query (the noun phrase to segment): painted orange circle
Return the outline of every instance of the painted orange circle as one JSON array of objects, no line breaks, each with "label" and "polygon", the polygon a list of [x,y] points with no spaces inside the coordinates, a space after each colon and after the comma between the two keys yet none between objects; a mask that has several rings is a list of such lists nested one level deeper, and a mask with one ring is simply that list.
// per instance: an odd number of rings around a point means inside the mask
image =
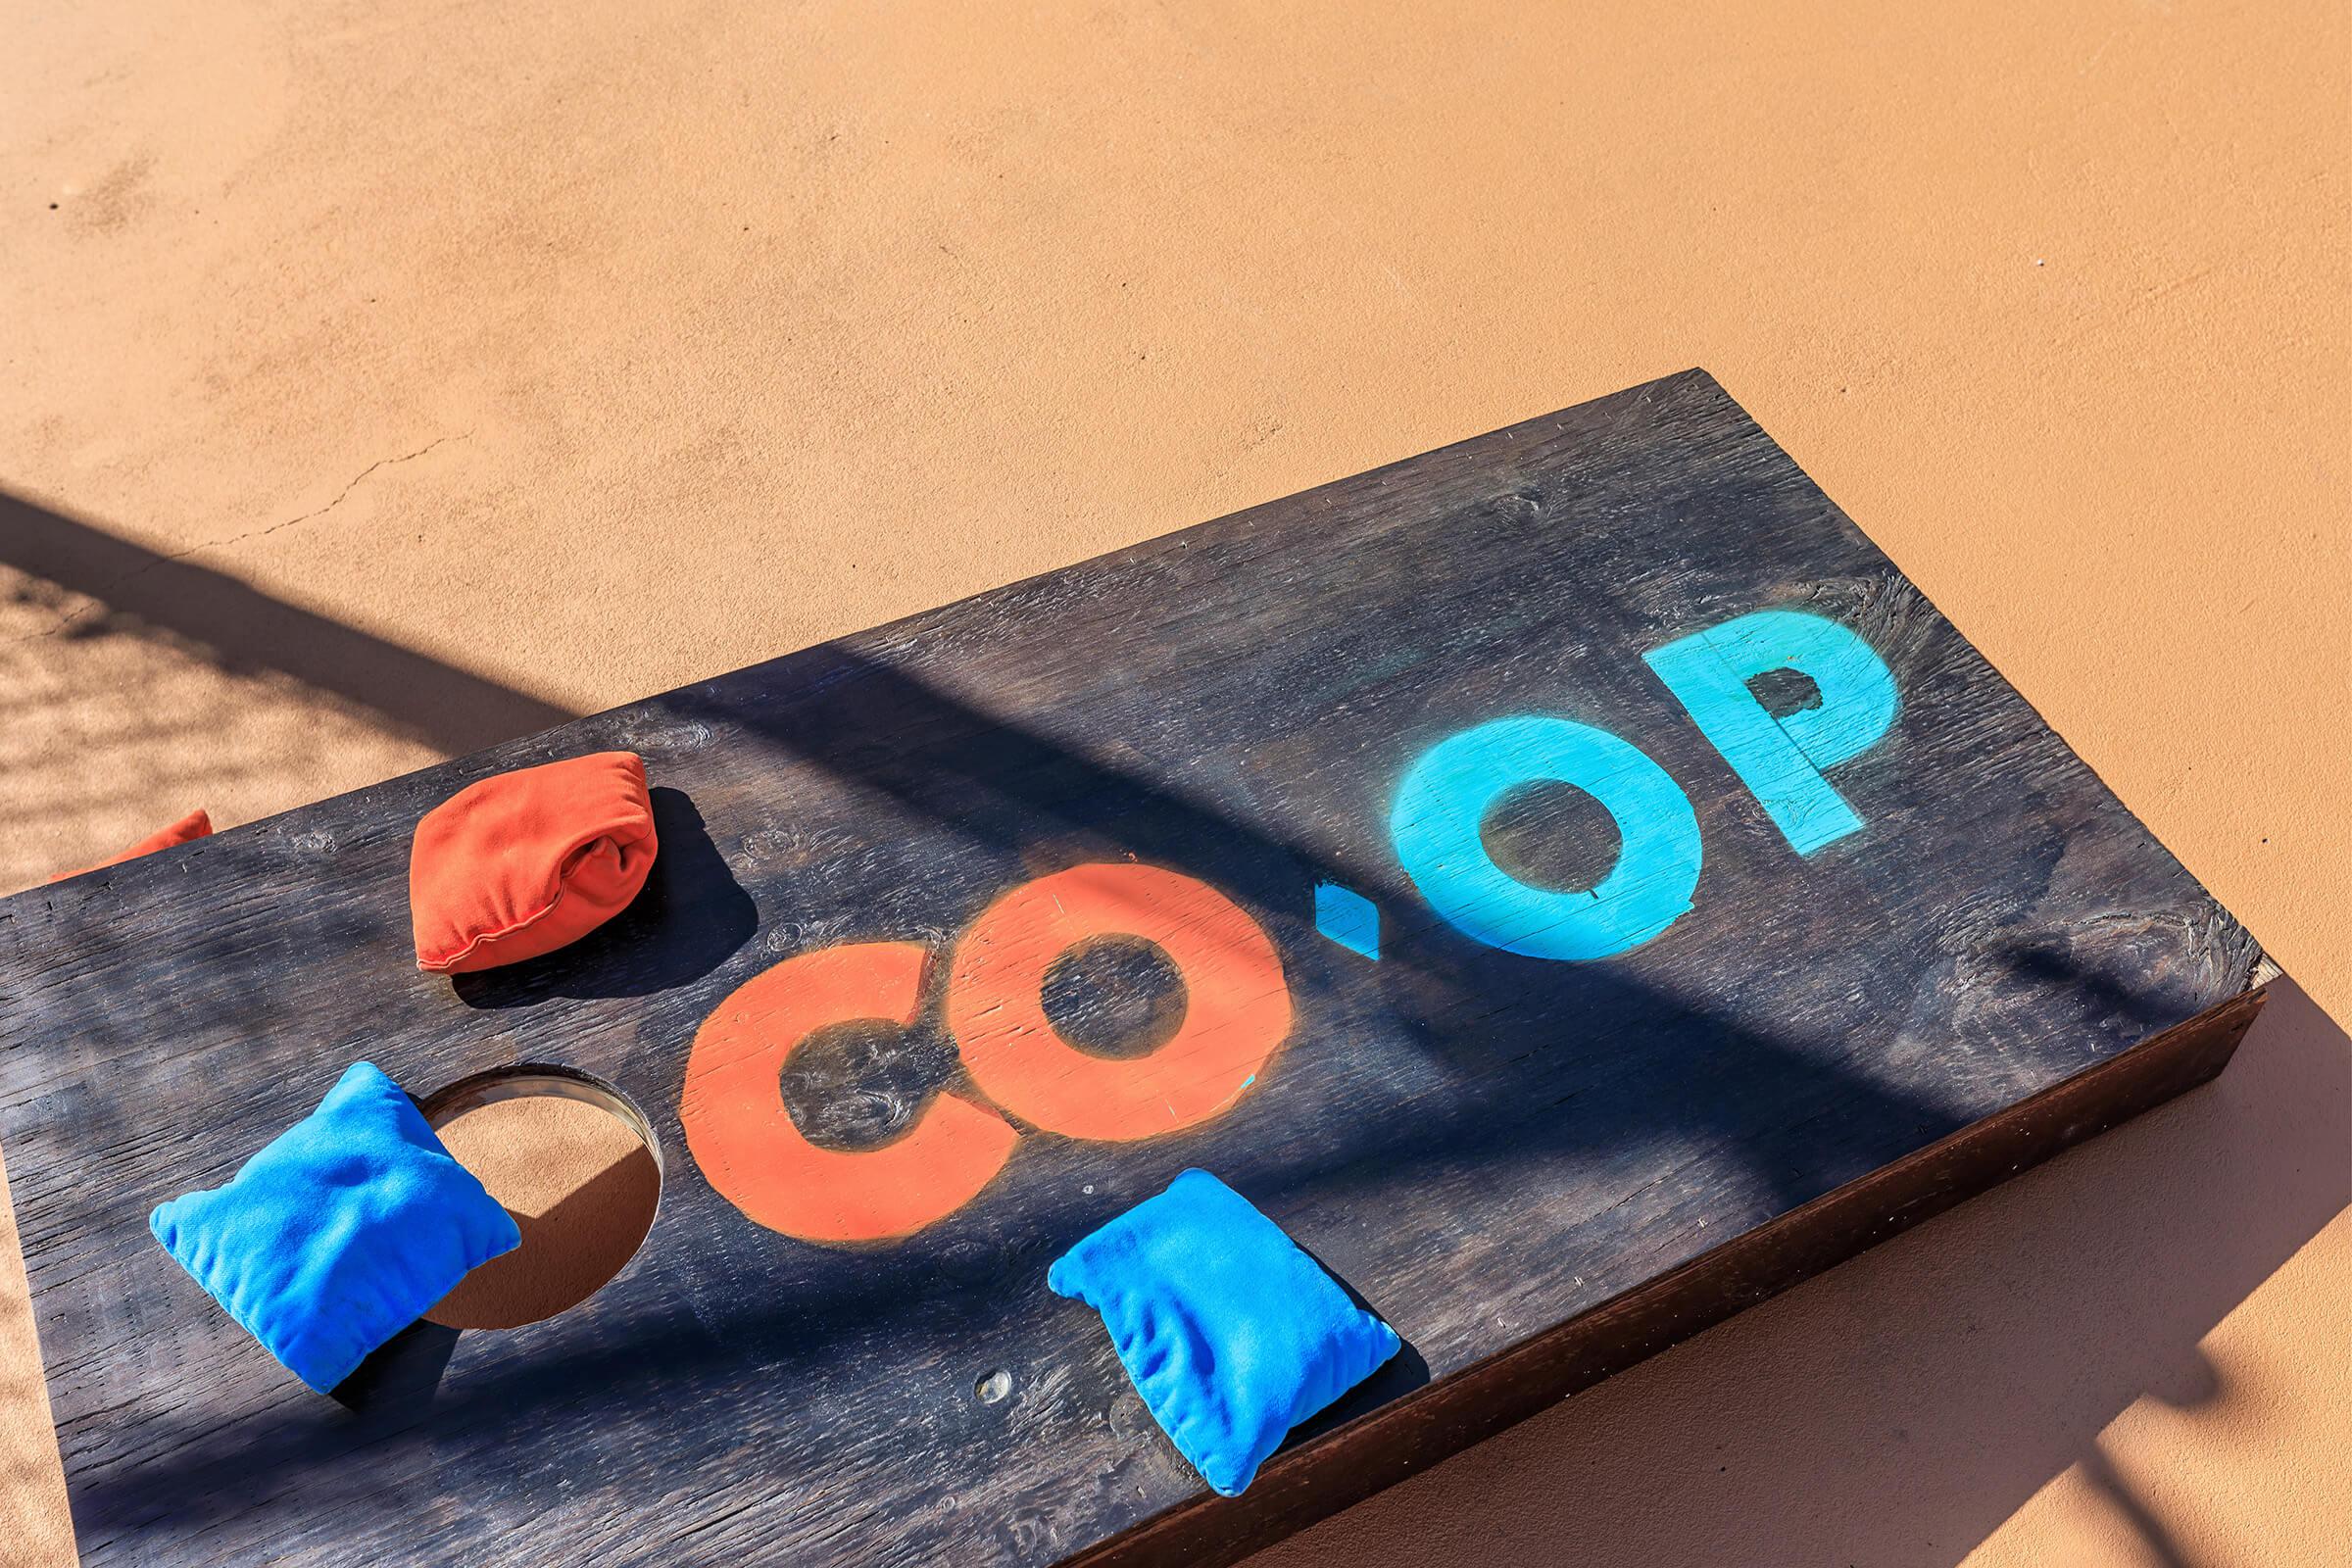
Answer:
[{"label": "painted orange circle", "polygon": [[[1130,1141],[1183,1129],[1221,1112],[1249,1088],[1290,1032],[1294,1011],[1278,955],[1264,931],[1244,909],[1204,883],[1169,870],[1131,862],[1080,865],[1031,881],[1004,895],[980,915],[957,948],[947,993],[947,1022],[974,1083],[999,1105],[1044,1129],[1092,1141]],[[1156,945],[1183,975],[1187,1014],[1174,1036],[1147,1056],[1110,1060],[1079,1052],[1057,1034],[1044,1010],[1043,991],[1049,968],[1072,946],[1118,934]]]},{"label": "painted orange circle", "polygon": [[702,1024],[689,1054],[679,1115],[696,1163],[711,1186],[754,1222],[786,1235],[828,1244],[904,1237],[954,1211],[979,1193],[1004,1167],[1019,1137],[1001,1116],[953,1094],[937,1095],[904,1135],[875,1149],[849,1152],[815,1146],[799,1131],[781,1098],[780,1071],[802,1042],[828,1025],[871,1019],[911,1027],[919,1009],[927,950],[917,943],[861,943],[799,955],[757,975],[729,996]]}]

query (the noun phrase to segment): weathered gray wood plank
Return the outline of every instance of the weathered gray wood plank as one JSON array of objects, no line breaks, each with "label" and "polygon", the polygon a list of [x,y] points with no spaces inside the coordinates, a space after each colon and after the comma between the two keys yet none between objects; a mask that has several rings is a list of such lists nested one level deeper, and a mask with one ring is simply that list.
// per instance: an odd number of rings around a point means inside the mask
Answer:
[{"label": "weathered gray wood plank", "polygon": [[[2219,1070],[2256,1003],[2253,944],[2027,706],[1711,380],[1692,371],[0,906],[0,1119],[85,1562],[1198,1562],[1281,1533]],[[1280,1047],[1224,1109],[1160,1138],[1104,1143],[1031,1125],[979,1195],[906,1240],[825,1246],[757,1226],[710,1185],[679,1120],[690,1043],[730,992],[780,960],[858,943],[926,943],[933,953],[913,1028],[829,1031],[793,1058],[782,1089],[809,1136],[848,1149],[896,1138],[950,1094],[987,1104],[940,1020],[948,976],[981,913],[1013,888],[1069,866],[1135,861],[1213,887],[1271,938],[1292,1010]],[[539,1326],[459,1337],[439,1380],[340,1405],[307,1394],[202,1298],[145,1234],[155,1200],[226,1175],[364,1055],[419,1093],[505,1061],[564,1062],[616,1084],[650,1116],[668,1167],[662,1213],[632,1269],[581,1307]],[[1216,1171],[1279,1220],[1397,1327],[1409,1349],[1230,1502],[1210,1499],[1151,1425],[1090,1313],[1044,1291],[1046,1265],[1075,1238],[1194,1163]],[[1689,914],[1631,952],[1585,963],[1501,952],[1449,923],[1401,865],[1389,819],[1402,777],[1446,737],[1511,714],[1570,717],[1638,745],[1687,795],[1705,855]],[[663,849],[646,897],[603,934],[536,965],[452,982],[411,968],[404,889],[409,828],[460,784],[504,768],[612,746],[647,756]],[[1643,661],[1659,645],[1747,612],[1779,607],[1852,627],[1890,670],[1900,709],[1884,737],[1827,773],[1863,826],[1801,856]],[[1208,994],[1152,998],[1167,976],[1130,947],[1053,977],[1054,1022],[1108,1054],[1164,1039]],[[1615,830],[1585,794],[1520,793],[1486,822],[1488,851],[1526,879],[1574,888],[1609,866]],[[1316,930],[1316,886],[1353,889],[1382,911],[1376,960]],[[1787,723],[1808,693],[1756,688]]]}]

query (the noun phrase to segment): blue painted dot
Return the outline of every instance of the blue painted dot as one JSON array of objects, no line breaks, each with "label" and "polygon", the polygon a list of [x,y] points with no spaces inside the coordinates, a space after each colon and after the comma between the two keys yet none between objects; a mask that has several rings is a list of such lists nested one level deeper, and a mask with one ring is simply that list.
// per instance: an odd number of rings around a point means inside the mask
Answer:
[{"label": "blue painted dot", "polygon": [[1367,958],[1378,960],[1380,918],[1378,907],[1363,896],[1342,886],[1326,883],[1315,888],[1315,923],[1319,932],[1340,945]]}]

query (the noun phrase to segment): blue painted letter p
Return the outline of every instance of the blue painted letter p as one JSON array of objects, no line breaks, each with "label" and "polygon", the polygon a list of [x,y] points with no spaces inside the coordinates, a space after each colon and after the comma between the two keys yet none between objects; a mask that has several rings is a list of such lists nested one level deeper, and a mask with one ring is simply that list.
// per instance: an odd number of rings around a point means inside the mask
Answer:
[{"label": "blue painted letter p", "polygon": [[[1862,819],[1823,776],[1823,770],[1859,754],[1886,734],[1897,710],[1897,693],[1891,673],[1873,649],[1849,628],[1816,614],[1763,610],[1666,644],[1644,658],[1800,855],[1807,855],[1862,827]],[[1819,692],[1819,704],[1778,716],[1768,712],[1747,685],[1756,675],[1789,669],[1809,677]]]}]

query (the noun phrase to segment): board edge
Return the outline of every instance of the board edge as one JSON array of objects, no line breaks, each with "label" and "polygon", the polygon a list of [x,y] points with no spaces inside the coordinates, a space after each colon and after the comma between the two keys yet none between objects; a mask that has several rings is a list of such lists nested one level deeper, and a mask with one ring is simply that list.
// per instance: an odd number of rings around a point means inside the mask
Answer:
[{"label": "board edge", "polygon": [[1523,1342],[1341,1426],[1269,1462],[1250,1494],[1230,1499],[1203,1494],[1061,1561],[1059,1568],[1225,1568],[1674,1346],[2219,1076],[2265,1004],[2275,965],[2257,964],[2245,990],[2126,1051],[1795,1208],[1680,1266]]}]

